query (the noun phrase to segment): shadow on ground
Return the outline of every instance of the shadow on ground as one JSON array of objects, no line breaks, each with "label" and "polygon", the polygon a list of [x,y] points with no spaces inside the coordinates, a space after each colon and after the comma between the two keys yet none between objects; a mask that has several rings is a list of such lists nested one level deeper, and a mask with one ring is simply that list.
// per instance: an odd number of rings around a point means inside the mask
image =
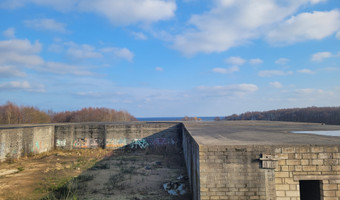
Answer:
[{"label": "shadow on ground", "polygon": [[85,171],[65,184],[53,189],[43,200],[54,199],[99,199],[132,200],[160,200],[158,199],[171,200],[187,200],[191,199],[190,189],[185,166],[184,158],[180,148],[176,145],[169,145],[154,147],[149,146],[141,148],[132,144],[129,144],[117,150],[113,150],[100,161],[96,163],[90,168]]},{"label": "shadow on ground", "polygon": [[53,191],[43,199],[112,199],[131,200],[178,199],[187,200],[191,199],[189,184],[187,179],[185,165],[183,155],[180,151],[173,149],[169,149],[166,147],[159,148],[133,149],[126,145],[125,147],[118,150],[114,150],[102,160],[67,183],[58,188]]}]

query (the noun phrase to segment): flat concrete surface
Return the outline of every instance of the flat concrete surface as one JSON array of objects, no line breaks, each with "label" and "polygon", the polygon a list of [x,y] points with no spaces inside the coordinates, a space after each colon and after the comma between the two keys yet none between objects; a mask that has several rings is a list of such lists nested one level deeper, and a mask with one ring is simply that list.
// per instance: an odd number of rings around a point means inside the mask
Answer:
[{"label": "flat concrete surface", "polygon": [[214,122],[184,122],[184,124],[187,129],[194,138],[198,144],[205,145],[303,145],[307,144],[320,145],[340,145],[340,137],[332,136],[326,136],[311,134],[292,133],[292,131],[317,131],[340,130],[340,126],[336,125],[324,125],[316,123],[306,123],[284,122],[262,121],[218,121]]}]

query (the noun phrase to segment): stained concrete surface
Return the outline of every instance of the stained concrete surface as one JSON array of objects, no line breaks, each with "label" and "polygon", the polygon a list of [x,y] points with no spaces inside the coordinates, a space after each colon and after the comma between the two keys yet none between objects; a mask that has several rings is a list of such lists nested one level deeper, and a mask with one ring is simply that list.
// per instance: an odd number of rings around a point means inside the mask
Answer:
[{"label": "stained concrete surface", "polygon": [[333,145],[340,144],[340,137],[330,136],[326,136],[311,134],[302,134],[292,133],[292,131],[317,131],[340,130],[340,125],[327,125],[316,123],[277,122],[269,121],[217,121],[215,122],[184,122],[185,126],[195,140],[202,145],[301,145],[305,144],[320,145]]}]

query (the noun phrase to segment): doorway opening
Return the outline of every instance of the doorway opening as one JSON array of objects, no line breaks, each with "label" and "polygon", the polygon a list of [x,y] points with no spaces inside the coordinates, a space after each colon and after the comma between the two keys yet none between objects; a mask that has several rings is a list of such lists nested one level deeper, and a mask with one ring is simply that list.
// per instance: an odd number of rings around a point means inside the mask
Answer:
[{"label": "doorway opening", "polygon": [[321,181],[319,180],[301,180],[299,181],[300,187],[300,199],[303,200],[321,200]]}]

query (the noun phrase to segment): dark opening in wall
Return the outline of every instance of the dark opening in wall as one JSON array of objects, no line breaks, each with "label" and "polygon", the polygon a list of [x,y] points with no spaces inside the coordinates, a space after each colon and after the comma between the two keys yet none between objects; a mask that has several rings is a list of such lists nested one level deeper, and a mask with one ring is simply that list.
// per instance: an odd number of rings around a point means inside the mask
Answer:
[{"label": "dark opening in wall", "polygon": [[320,196],[321,191],[320,186],[321,186],[321,182],[318,180],[301,180],[299,181],[300,185],[300,199],[303,200],[321,200],[321,194]]}]

